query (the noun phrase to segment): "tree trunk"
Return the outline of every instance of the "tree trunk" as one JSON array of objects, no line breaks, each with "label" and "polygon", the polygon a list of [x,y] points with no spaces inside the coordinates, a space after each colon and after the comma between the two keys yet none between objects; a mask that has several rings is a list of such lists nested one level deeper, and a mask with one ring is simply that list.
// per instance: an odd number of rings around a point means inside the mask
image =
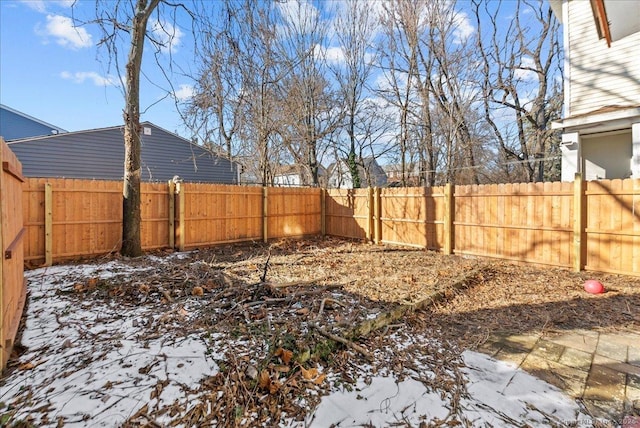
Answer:
[{"label": "tree trunk", "polygon": [[160,0],[152,0],[147,6],[147,0],[137,0],[135,14],[132,21],[131,30],[131,41],[128,59],[126,66],[126,82],[125,109],[123,113],[125,154],[124,169],[123,198],[123,221],[121,254],[130,257],[139,257],[142,253],[140,230],[141,221],[140,194],[141,171],[140,112],[140,75],[147,22],[150,14],[158,4]]}]

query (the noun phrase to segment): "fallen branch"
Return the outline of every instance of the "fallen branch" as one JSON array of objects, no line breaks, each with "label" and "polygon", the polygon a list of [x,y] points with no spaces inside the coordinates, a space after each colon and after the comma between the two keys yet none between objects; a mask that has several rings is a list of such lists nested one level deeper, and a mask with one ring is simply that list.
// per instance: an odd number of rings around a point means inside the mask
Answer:
[{"label": "fallen branch", "polygon": [[342,344],[358,352],[370,361],[373,361],[373,355],[370,353],[363,347],[353,342],[335,334],[329,332],[318,326],[314,324],[310,325],[321,334],[331,340]]},{"label": "fallen branch", "polygon": [[275,283],[267,282],[263,284],[276,289],[300,286],[315,285],[320,282],[326,279],[326,277],[322,278],[303,281],[296,281],[284,283]]},{"label": "fallen branch", "polygon": [[173,302],[173,298],[170,295],[168,291],[163,289],[164,290],[160,290],[162,294],[169,304]]},{"label": "fallen branch", "polygon": [[271,257],[271,251],[269,250],[265,264],[264,263],[263,273],[261,277],[261,282],[264,283],[266,282],[267,272],[268,272],[269,264]]},{"label": "fallen branch", "polygon": [[322,299],[317,317],[320,317],[324,310],[326,303],[329,303],[337,305],[344,307],[345,305],[339,301],[332,298],[326,298]]},{"label": "fallen branch", "polygon": [[418,302],[399,305],[391,310],[383,313],[373,319],[364,321],[353,328],[344,335],[353,340],[366,336],[372,332],[383,328],[399,320],[409,313],[429,307],[435,303],[445,299],[452,290],[460,290],[468,287],[475,282],[486,273],[487,269],[484,265],[473,269],[460,275],[450,283],[441,285],[438,291],[434,292],[424,299]]}]

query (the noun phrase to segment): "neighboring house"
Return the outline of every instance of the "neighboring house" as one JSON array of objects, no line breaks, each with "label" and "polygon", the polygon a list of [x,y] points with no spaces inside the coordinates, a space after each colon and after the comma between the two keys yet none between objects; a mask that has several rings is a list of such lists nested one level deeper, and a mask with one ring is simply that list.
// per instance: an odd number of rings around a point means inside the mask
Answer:
[{"label": "neighboring house", "polygon": [[[358,171],[360,182],[360,187],[386,187],[387,183],[387,176],[384,170],[377,162],[375,158],[371,157],[367,157],[358,162]],[[355,187],[347,160],[343,160],[332,164],[328,167],[328,188],[336,188],[351,189]]]},{"label": "neighboring house", "polygon": [[[399,164],[387,164],[382,167],[386,174],[387,178],[387,183],[389,187],[401,186],[403,179],[402,166]],[[410,186],[420,186],[420,166],[418,162],[406,163],[404,175],[405,180],[405,185]]]},{"label": "neighboring house", "polygon": [[274,173],[273,183],[277,186],[301,186],[303,182],[300,172],[300,167],[296,165],[284,165],[277,167]]},{"label": "neighboring house", "polygon": [[[122,126],[117,126],[41,137],[25,138],[7,143],[22,163],[24,175],[28,177],[58,177],[92,179],[122,180],[124,168],[124,139]],[[141,126],[141,147],[142,181],[167,181],[178,175],[183,181],[233,184],[238,183],[241,167],[236,163],[219,156],[204,148],[148,122],[143,122]]]},{"label": "neighboring house", "polygon": [[54,135],[67,132],[66,130],[33,117],[0,103],[0,135],[7,141],[29,137]]},{"label": "neighboring house", "polygon": [[564,118],[552,124],[553,129],[562,129],[562,181],[573,181],[576,172],[581,172],[586,180],[624,178],[631,177],[640,178],[640,7],[637,0],[549,0],[554,13],[563,25],[565,58],[564,77]]},{"label": "neighboring house", "polygon": [[[282,165],[275,168],[273,183],[275,186],[292,187],[302,186],[306,184],[302,176],[301,168],[305,168],[298,165]],[[318,169],[318,180],[320,185],[322,186],[326,180],[326,171],[324,167],[320,165]]]}]

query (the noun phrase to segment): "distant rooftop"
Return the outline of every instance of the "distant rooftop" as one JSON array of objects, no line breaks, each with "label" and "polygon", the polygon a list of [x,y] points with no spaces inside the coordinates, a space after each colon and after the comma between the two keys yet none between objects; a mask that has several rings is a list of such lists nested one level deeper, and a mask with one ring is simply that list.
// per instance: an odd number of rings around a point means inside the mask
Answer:
[{"label": "distant rooftop", "polygon": [[54,135],[68,132],[64,129],[19,111],[3,104],[0,104],[0,135],[7,141],[30,137]]}]

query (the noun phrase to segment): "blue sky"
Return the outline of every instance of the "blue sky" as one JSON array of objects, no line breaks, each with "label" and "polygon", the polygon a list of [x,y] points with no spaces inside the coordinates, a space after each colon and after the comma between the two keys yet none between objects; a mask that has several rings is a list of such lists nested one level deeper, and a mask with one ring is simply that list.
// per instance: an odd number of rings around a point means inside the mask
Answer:
[{"label": "blue sky", "polygon": [[[8,106],[67,130],[72,131],[120,125],[122,121],[123,97],[115,67],[109,69],[107,52],[96,47],[101,31],[95,26],[83,26],[75,29],[71,17],[73,0],[0,0],[0,102]],[[143,63],[143,72],[152,82],[143,82],[141,93],[142,120],[150,121],[161,127],[189,138],[189,132],[184,128],[174,100],[166,97],[170,87],[155,62],[152,47],[148,42]],[[170,56],[173,63],[184,69],[195,68],[190,23],[176,30],[172,25],[167,26],[174,38],[158,56],[161,61],[167,62]],[[187,97],[191,92],[191,79],[177,72],[169,77],[178,98]],[[77,0],[73,10],[74,17],[89,19],[95,14],[95,0]],[[460,25],[469,35],[475,31],[469,10],[463,12],[467,2],[461,1],[462,12]],[[508,1],[502,14],[507,18],[512,5]],[[127,49],[123,46],[120,60],[123,65]],[[155,38],[167,38],[166,33],[156,32]],[[188,21],[178,15],[177,23],[184,24]],[[155,24],[153,16],[148,27],[152,32]],[[216,5],[213,0],[207,5]]]},{"label": "blue sky", "polygon": [[[108,58],[105,52],[98,51],[96,44],[100,36],[98,28],[88,26],[73,30],[71,15],[71,1],[59,0],[24,1],[12,0],[1,0],[0,5],[0,103],[70,131],[120,125],[122,121],[123,97],[115,70],[108,71]],[[170,98],[154,104],[165,95],[168,86],[152,59],[144,63],[146,72],[159,87],[146,83],[141,87],[143,109],[149,108],[141,117],[168,130],[184,134],[174,101]],[[179,61],[191,56],[184,44],[189,31],[181,31],[171,50],[172,58]],[[76,4],[74,14],[79,16],[95,12],[95,0],[83,0]],[[188,79],[180,76],[174,76],[173,82],[177,91],[188,92]]]}]

